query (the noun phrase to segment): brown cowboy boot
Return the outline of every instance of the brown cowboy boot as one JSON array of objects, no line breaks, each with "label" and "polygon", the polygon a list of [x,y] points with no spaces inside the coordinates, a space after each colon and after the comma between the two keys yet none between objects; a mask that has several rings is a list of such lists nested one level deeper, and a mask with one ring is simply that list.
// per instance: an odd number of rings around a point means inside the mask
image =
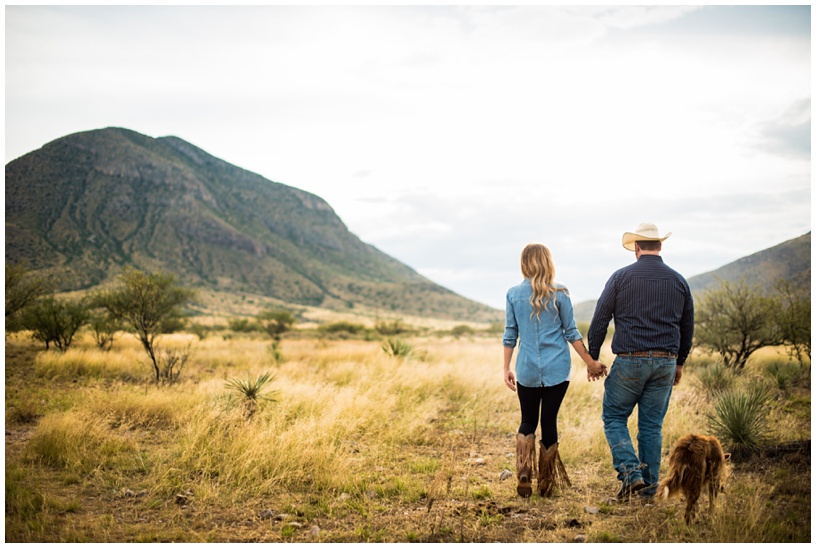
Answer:
[{"label": "brown cowboy boot", "polygon": [[517,493],[523,497],[530,497],[532,493],[533,468],[535,460],[535,434],[525,435],[518,433],[516,443],[517,479],[518,477]]},{"label": "brown cowboy boot", "polygon": [[571,483],[558,451],[558,442],[546,449],[542,441],[539,457],[538,470],[538,489],[541,497],[550,497],[556,487],[563,491],[566,487],[571,487]]}]

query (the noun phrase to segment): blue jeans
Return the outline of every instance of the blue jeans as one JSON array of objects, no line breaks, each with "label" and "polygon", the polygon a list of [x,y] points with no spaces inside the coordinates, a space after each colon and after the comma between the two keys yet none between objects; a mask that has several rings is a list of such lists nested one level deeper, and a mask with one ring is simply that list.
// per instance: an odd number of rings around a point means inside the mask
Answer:
[{"label": "blue jeans", "polygon": [[[613,458],[613,465],[618,473],[618,477],[626,486],[642,478],[648,486],[639,493],[644,496],[654,496],[659,478],[662,444],[662,425],[668,407],[676,372],[676,358],[617,357],[604,384],[605,388],[602,415],[605,433]],[[634,451],[628,427],[628,420],[634,409],[638,405],[638,456]]]}]

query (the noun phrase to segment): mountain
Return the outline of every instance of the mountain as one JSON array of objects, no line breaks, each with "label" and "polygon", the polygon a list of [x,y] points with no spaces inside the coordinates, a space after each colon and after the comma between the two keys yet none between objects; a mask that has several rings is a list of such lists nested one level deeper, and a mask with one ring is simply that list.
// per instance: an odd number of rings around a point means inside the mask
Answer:
[{"label": "mountain", "polygon": [[272,181],[228,163],[176,137],[152,138],[126,129],[110,128],[71,134],[6,164],[6,261],[12,264],[24,262],[31,268],[55,276],[62,290],[88,289],[113,279],[127,264],[148,271],[163,270],[175,273],[184,285],[234,293],[262,295],[289,303],[344,310],[362,307],[403,314],[467,321],[492,321],[502,316],[498,311],[458,295],[434,283],[351,233],[326,201],[313,194]]},{"label": "mountain", "polygon": [[737,260],[713,271],[691,277],[687,281],[694,294],[717,287],[721,280],[737,282],[744,278],[748,285],[772,288],[778,279],[786,279],[809,294],[811,277],[811,232]]},{"label": "mountain", "polygon": [[[716,288],[723,279],[730,282],[740,282],[743,278],[748,285],[772,288],[778,279],[788,280],[800,291],[809,295],[811,287],[811,233],[809,232],[801,236],[737,260],[713,271],[690,277],[687,281],[694,295],[698,295],[706,290]],[[575,306],[575,317],[577,322],[591,322],[597,300],[579,302]]]}]

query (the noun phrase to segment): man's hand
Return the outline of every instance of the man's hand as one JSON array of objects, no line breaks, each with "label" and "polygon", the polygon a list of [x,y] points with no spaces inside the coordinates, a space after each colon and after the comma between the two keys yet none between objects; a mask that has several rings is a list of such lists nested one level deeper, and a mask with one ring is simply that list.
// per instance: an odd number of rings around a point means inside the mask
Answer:
[{"label": "man's hand", "polygon": [[587,364],[587,377],[589,382],[591,382],[602,378],[607,375],[607,366],[598,360],[594,360]]},{"label": "man's hand", "polygon": [[673,386],[677,386],[679,383],[683,373],[683,365],[677,365],[676,368],[676,372],[674,381]]},{"label": "man's hand", "polygon": [[514,373],[508,369],[504,369],[504,381],[506,385],[510,389],[515,392],[516,390],[516,383]]}]

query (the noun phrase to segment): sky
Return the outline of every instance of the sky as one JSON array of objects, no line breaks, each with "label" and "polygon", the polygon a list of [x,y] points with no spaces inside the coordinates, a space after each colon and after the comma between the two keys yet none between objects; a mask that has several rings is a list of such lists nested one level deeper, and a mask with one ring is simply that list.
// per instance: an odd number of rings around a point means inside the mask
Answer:
[{"label": "sky", "polygon": [[553,253],[557,281],[568,287],[574,303],[597,298],[611,273],[636,259],[621,246],[622,235],[644,222],[655,223],[661,234],[673,233],[663,244],[663,260],[688,278],[708,271],[811,231],[811,6],[626,6],[482,5],[240,6],[94,6],[5,6],[5,145],[6,163],[70,133],[117,126],[155,137],[175,135],[234,165],[325,198],[354,235],[458,294],[503,309],[507,288],[522,281],[518,259],[527,242],[544,243]]}]

